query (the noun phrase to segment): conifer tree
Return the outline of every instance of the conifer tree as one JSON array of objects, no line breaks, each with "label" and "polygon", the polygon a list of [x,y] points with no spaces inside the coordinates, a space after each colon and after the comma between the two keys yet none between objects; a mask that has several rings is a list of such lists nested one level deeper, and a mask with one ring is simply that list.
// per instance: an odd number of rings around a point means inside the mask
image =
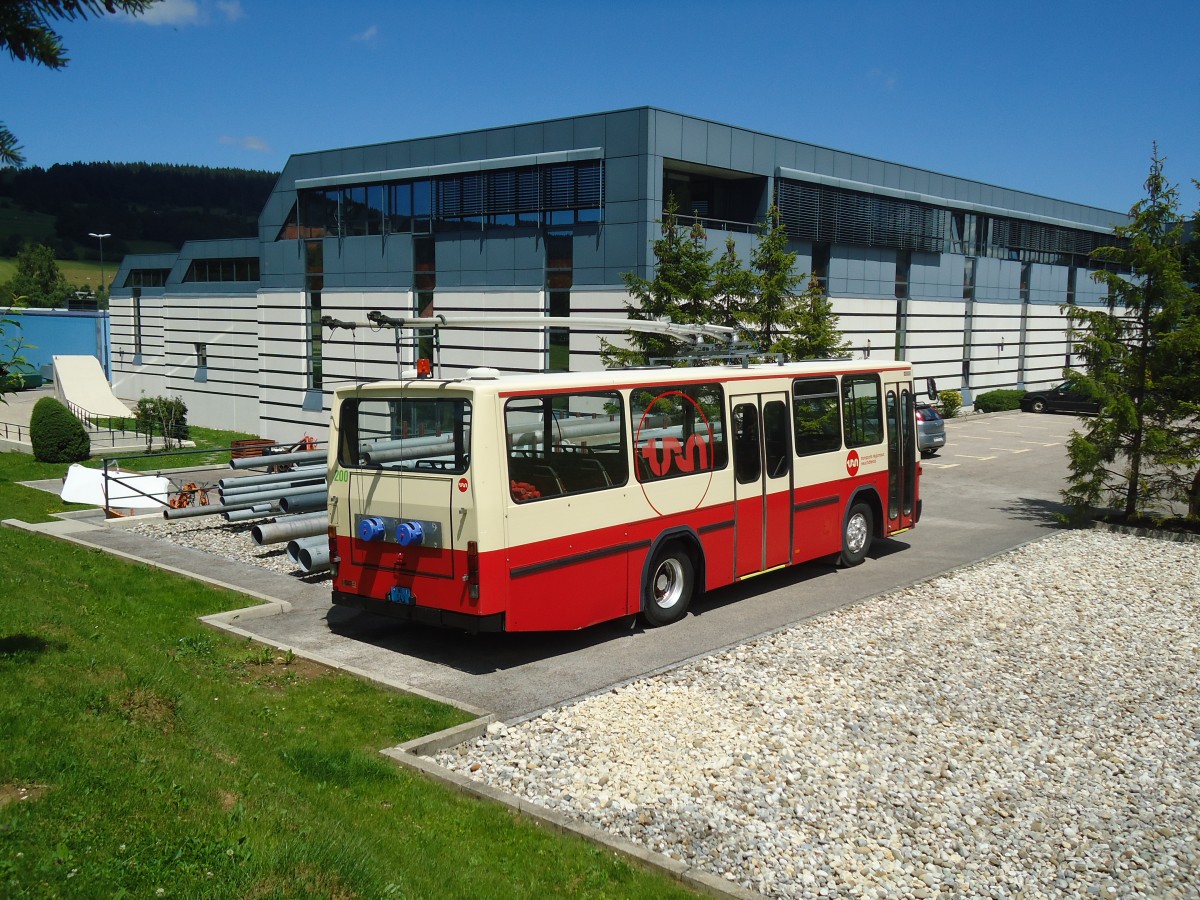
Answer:
[{"label": "conifer tree", "polygon": [[816,279],[809,277],[807,289],[797,295],[796,289],[806,276],[795,271],[797,253],[787,250],[788,236],[778,208],[772,205],[760,227],[758,242],[752,255],[752,266],[756,284],[756,297],[748,312],[752,335],[761,350],[773,353],[782,353],[790,360],[844,356],[849,345],[838,330],[838,319],[827,296]]},{"label": "conifer tree", "polygon": [[1165,179],[1162,159],[1155,144],[1145,197],[1130,209],[1130,224],[1113,229],[1122,244],[1098,249],[1094,256],[1114,266],[1092,276],[1108,288],[1109,308],[1064,307],[1072,328],[1071,339],[1084,358],[1085,372],[1067,374],[1075,387],[1100,402],[1100,413],[1072,435],[1068,445],[1070,474],[1064,498],[1080,516],[1094,508],[1114,504],[1128,517],[1163,509],[1164,503],[1185,498],[1200,444],[1197,427],[1200,417],[1200,295],[1185,277],[1183,236],[1177,190]]},{"label": "conifer tree", "polygon": [[[653,242],[652,249],[656,262],[653,279],[645,279],[633,273],[623,273],[623,278],[630,296],[625,303],[628,317],[637,320],[667,319],[678,324],[695,324],[705,322],[711,313],[713,293],[711,250],[707,248],[705,229],[697,222],[688,228],[678,222],[678,206],[673,194],[665,205],[660,223],[661,238]],[[647,365],[653,359],[672,357],[686,353],[689,346],[685,341],[666,335],[631,331],[627,339],[629,347],[619,347],[602,339],[601,356],[606,366]]]}]

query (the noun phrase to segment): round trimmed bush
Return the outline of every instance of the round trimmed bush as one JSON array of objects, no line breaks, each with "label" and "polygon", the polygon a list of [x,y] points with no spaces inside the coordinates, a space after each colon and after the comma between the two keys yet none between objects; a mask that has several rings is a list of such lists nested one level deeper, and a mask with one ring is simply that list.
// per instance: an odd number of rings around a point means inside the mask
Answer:
[{"label": "round trimmed bush", "polygon": [[1021,398],[1025,395],[1026,391],[1015,389],[997,389],[979,395],[975,400],[974,404],[976,411],[986,413],[1015,410],[1019,408]]},{"label": "round trimmed bush", "polygon": [[44,462],[78,462],[88,459],[90,455],[90,441],[82,423],[59,401],[50,397],[44,397],[35,404],[30,421],[30,439],[35,458]]}]

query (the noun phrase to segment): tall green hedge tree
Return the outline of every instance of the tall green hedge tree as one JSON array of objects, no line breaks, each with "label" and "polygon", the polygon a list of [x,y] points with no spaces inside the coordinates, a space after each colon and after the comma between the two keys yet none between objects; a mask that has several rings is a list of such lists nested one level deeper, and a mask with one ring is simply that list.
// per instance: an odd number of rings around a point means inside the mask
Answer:
[{"label": "tall green hedge tree", "polygon": [[[631,299],[626,301],[627,316],[632,320],[647,321],[665,317],[678,324],[699,324],[709,319],[713,297],[711,250],[707,248],[705,229],[697,222],[688,227],[678,222],[678,204],[672,194],[665,206],[660,224],[660,238],[652,243],[652,251],[657,261],[653,279],[646,279],[632,273],[624,273],[623,278]],[[687,351],[688,343],[672,336],[634,331],[627,336],[629,347],[619,347],[602,340],[601,356],[606,366],[648,365],[653,359],[677,356]]]},{"label": "tall green hedge tree", "polygon": [[1185,244],[1177,189],[1166,180],[1156,144],[1144,197],[1130,209],[1130,224],[1114,228],[1121,245],[1099,248],[1094,255],[1120,271],[1102,270],[1093,276],[1108,289],[1109,308],[1063,307],[1071,324],[1071,337],[1084,362],[1084,373],[1069,373],[1070,381],[1100,402],[1100,412],[1079,431],[1073,432],[1068,445],[1070,472],[1064,498],[1081,517],[1098,507],[1119,507],[1127,518],[1164,512],[1166,504],[1186,499],[1200,443],[1200,295],[1185,275]]}]

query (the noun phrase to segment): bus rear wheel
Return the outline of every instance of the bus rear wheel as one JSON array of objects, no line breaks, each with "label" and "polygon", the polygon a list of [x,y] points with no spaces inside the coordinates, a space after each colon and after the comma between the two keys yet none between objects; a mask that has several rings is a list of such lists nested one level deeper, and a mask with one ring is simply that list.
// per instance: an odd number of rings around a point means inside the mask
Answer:
[{"label": "bus rear wheel", "polygon": [[658,626],[669,624],[683,617],[691,601],[694,590],[695,568],[690,555],[678,544],[670,544],[657,553],[651,566],[643,589],[642,608],[643,615],[649,625]]},{"label": "bus rear wheel", "polygon": [[870,549],[874,528],[873,515],[870,507],[862,502],[851,507],[846,516],[843,529],[842,549],[837,562],[843,567],[853,567],[862,563]]}]

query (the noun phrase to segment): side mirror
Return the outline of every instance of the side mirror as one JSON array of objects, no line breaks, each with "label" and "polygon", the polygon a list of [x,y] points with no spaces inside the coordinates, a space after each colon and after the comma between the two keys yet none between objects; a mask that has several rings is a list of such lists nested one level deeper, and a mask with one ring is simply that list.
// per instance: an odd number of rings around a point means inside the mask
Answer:
[{"label": "side mirror", "polygon": [[936,380],[931,377],[926,379],[926,393],[931,400],[935,400],[938,398],[938,394]]}]

